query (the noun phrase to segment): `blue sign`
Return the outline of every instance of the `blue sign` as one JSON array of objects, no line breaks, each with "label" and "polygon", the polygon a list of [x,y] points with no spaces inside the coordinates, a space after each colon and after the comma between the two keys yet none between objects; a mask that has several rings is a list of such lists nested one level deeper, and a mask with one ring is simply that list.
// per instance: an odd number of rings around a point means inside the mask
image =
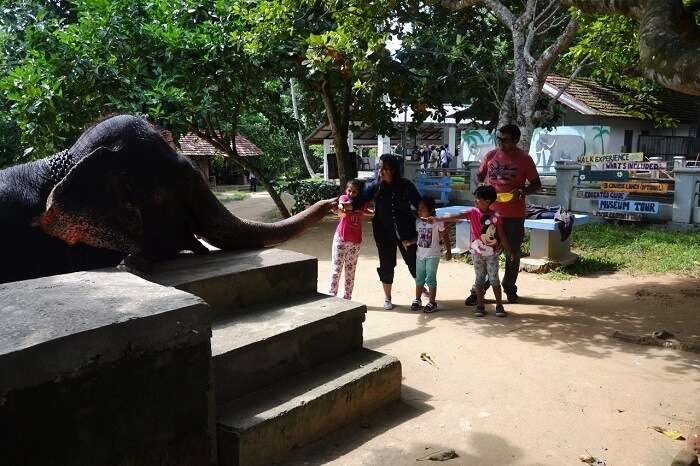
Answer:
[{"label": "blue sign", "polygon": [[598,199],[598,210],[602,212],[621,212],[645,214],[659,214],[659,202],[625,200],[603,199]]}]

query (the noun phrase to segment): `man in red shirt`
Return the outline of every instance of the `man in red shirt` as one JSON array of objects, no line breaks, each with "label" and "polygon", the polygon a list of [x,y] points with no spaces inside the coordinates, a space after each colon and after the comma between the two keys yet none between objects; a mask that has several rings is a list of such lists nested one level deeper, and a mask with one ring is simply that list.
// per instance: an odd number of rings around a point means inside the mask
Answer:
[{"label": "man in red shirt", "polygon": [[[519,128],[515,125],[505,125],[499,129],[497,136],[498,147],[486,154],[481,164],[477,178],[481,182],[495,187],[497,193],[512,193],[512,199],[507,196],[499,196],[496,202],[492,204],[491,209],[501,215],[503,228],[514,256],[512,260],[507,257],[502,286],[509,303],[516,303],[518,298],[516,282],[519,270],[521,244],[524,238],[524,221],[526,216],[525,197],[541,189],[541,182],[533,160],[527,152],[517,147],[521,134]],[[471,295],[465,300],[465,305],[476,305],[475,291],[472,287]]]}]

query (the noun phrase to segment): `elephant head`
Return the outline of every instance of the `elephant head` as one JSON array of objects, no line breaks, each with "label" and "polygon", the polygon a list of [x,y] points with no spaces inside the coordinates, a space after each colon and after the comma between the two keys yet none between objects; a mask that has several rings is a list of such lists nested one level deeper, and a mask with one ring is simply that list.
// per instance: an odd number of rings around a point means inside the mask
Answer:
[{"label": "elephant head", "polygon": [[214,246],[224,250],[232,250],[265,247],[280,243],[298,234],[325,216],[335,204],[335,199],[320,201],[299,214],[280,222],[266,223],[244,220],[235,216],[219,202],[190,161],[172,150],[157,132],[140,128],[139,138],[123,138],[122,143],[108,147],[98,147],[82,158],[52,190],[47,200],[45,212],[40,216],[38,223],[44,232],[72,244],[82,242],[92,246],[141,255],[150,260],[158,260],[173,257],[185,249],[198,253],[208,250],[196,239],[198,235]]}]

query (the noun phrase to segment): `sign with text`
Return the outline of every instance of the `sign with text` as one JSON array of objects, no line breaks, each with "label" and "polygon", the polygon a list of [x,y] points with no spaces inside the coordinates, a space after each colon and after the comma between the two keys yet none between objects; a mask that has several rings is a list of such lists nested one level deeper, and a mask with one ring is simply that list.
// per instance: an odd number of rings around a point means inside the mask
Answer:
[{"label": "sign with text", "polygon": [[598,210],[601,212],[623,212],[645,214],[658,214],[659,210],[659,202],[623,200],[618,200],[598,199]]},{"label": "sign with text", "polygon": [[629,172],[625,171],[599,171],[583,170],[579,172],[579,179],[581,182],[598,181],[627,181],[629,178]]},{"label": "sign with text", "polygon": [[605,162],[602,166],[602,170],[621,170],[644,171],[659,170],[666,169],[666,162]]},{"label": "sign with text", "polygon": [[629,193],[620,191],[616,192],[602,191],[587,190],[589,191],[582,190],[578,190],[577,193],[577,197],[580,198],[596,200],[597,199],[613,199],[622,200],[626,199]]},{"label": "sign with text", "polygon": [[668,192],[668,184],[662,183],[654,183],[632,182],[621,183],[613,182],[603,182],[600,187],[603,191],[618,192],[631,192],[655,194],[662,194]]},{"label": "sign with text", "polygon": [[643,153],[639,153],[626,153],[604,154],[579,155],[577,158],[577,162],[583,164],[600,164],[614,162],[624,162],[643,161]]}]

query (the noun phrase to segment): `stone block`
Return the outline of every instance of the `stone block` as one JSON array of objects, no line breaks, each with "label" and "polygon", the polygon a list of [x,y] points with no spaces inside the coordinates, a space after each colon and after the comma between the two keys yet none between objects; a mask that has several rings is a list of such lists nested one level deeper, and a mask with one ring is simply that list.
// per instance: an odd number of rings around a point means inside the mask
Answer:
[{"label": "stone block", "polygon": [[208,465],[210,460],[210,440],[208,421],[211,373],[210,366],[210,311],[201,299],[174,289],[159,286],[128,273],[115,271],[93,271],[61,275],[0,285],[0,311],[3,321],[0,331],[0,447],[3,465],[166,465],[171,466]]},{"label": "stone block", "polygon": [[216,251],[206,255],[193,255],[157,264],[152,272],[146,275],[145,279],[167,286],[171,286],[199,296],[209,304],[217,317],[246,311],[246,307],[265,302],[283,300],[317,292],[317,258],[299,253],[278,249],[266,249],[253,251],[232,252]]},{"label": "stone block", "polygon": [[361,304],[324,295],[317,294],[312,296],[277,304],[259,305],[244,314],[215,322],[212,334],[212,350],[217,403],[224,403],[290,375],[309,369],[314,366],[361,348],[363,339],[363,323],[367,307]]},{"label": "stone block", "polygon": [[256,466],[269,465],[281,462],[291,450],[318,439],[331,431],[400,397],[401,365],[396,358],[372,351],[363,349],[288,379],[282,384],[242,397],[219,409],[218,420],[219,466]]}]

